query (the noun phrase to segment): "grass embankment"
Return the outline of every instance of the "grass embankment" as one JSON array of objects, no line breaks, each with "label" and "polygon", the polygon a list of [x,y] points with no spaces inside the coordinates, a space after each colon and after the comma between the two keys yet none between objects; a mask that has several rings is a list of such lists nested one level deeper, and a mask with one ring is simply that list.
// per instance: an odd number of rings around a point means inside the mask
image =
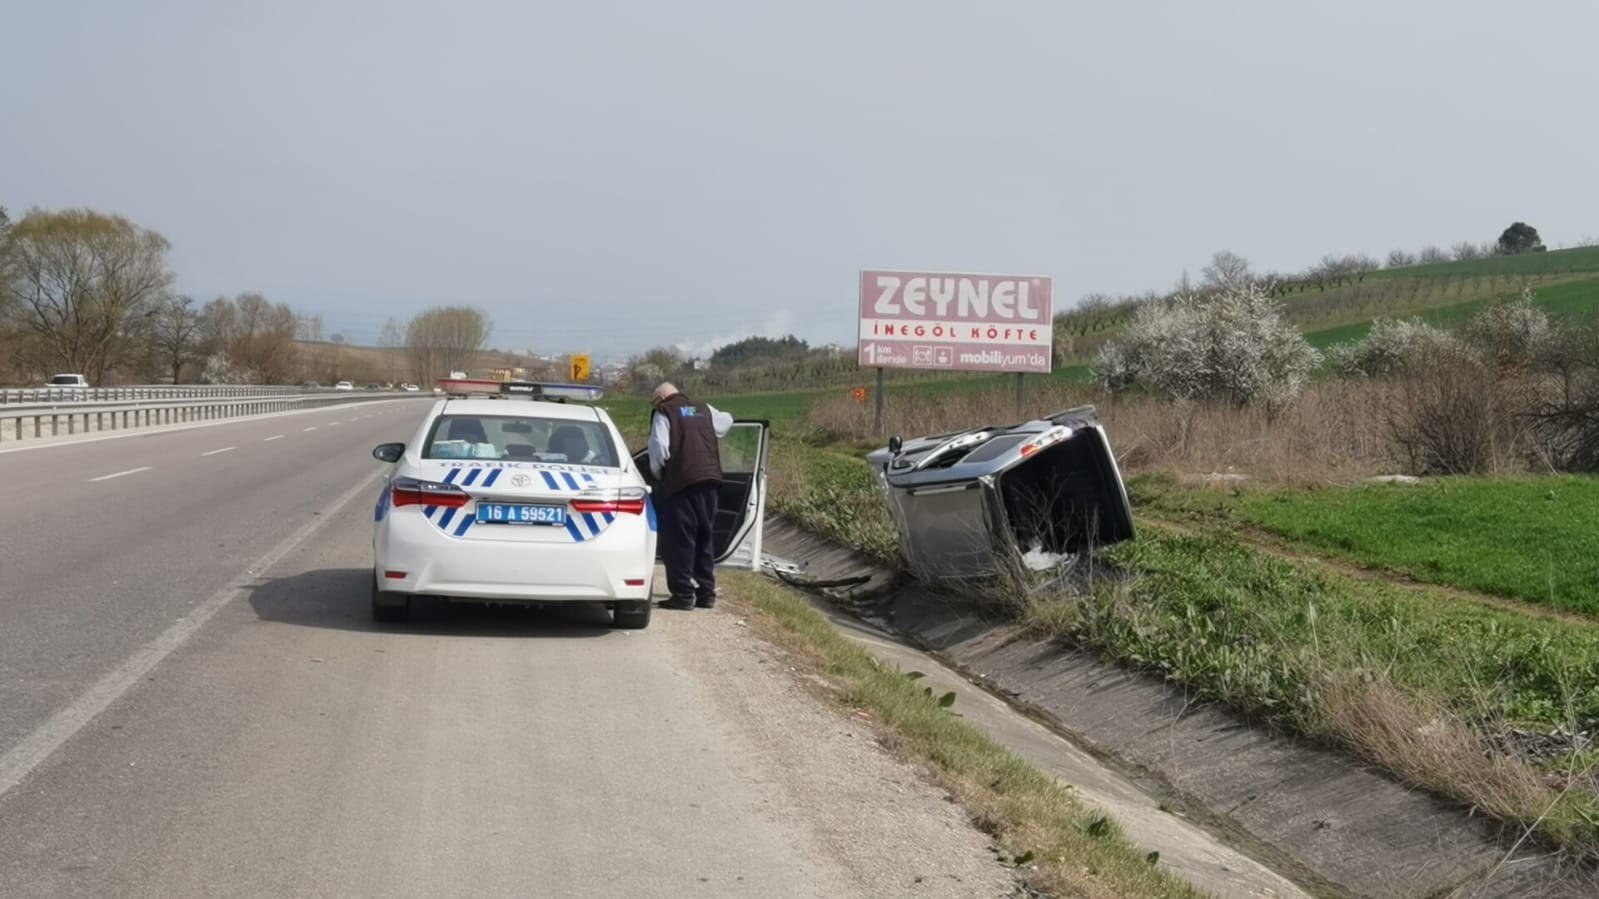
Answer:
[{"label": "grass embankment", "polygon": [[1052,894],[1076,896],[1197,897],[1202,893],[1160,870],[1122,835],[1113,822],[1076,799],[1069,787],[1008,751],[944,705],[955,697],[934,697],[909,673],[886,668],[862,648],[846,639],[821,615],[787,589],[755,575],[729,573],[724,584],[735,603],[749,602],[765,617],[763,630],[791,648],[832,683],[840,703],[866,712],[886,729],[899,750],[927,764],[936,776],[1010,852],[1014,863],[1038,868],[1029,881]]},{"label": "grass embankment", "polygon": [[[1449,330],[1459,328],[1492,304],[1515,298],[1520,289],[1505,289],[1462,302],[1449,302],[1412,308],[1399,306],[1370,318],[1331,327],[1319,327],[1306,333],[1306,340],[1321,351],[1340,344],[1355,343],[1365,338],[1374,325],[1376,317],[1398,319],[1415,318],[1432,325]],[[1599,279],[1584,278],[1537,288],[1533,305],[1554,316],[1569,318],[1590,318],[1599,313]]]},{"label": "grass embankment", "polygon": [[1579,247],[1570,249],[1506,256],[1487,256],[1474,259],[1409,266],[1372,272],[1366,277],[1376,280],[1474,275],[1517,275],[1560,274],[1582,272],[1599,272],[1599,247]]},{"label": "grass embankment", "polygon": [[1132,486],[1139,506],[1154,513],[1226,527],[1250,526],[1290,540],[1317,553],[1367,568],[1390,572],[1427,583],[1454,587],[1599,616],[1599,478],[1570,476],[1514,479],[1467,478],[1417,484],[1295,490],[1269,489],[1183,490],[1162,479],[1140,479]]},{"label": "grass embankment", "polygon": [[[1016,599],[1009,611],[1042,632],[1183,685],[1198,698],[1217,700],[1274,725],[1347,749],[1413,783],[1533,830],[1548,843],[1582,854],[1599,854],[1599,781],[1593,774],[1599,754],[1558,736],[1599,726],[1599,626],[1552,621],[1412,586],[1369,582],[1310,562],[1285,561],[1218,532],[1194,537],[1147,526],[1137,540],[1104,553],[1112,568],[1085,593]],[[774,470],[772,509],[886,563],[897,561],[897,535],[858,451],[812,446],[785,440]],[[1399,517],[1382,525],[1419,559],[1429,543],[1415,520]],[[1502,505],[1498,536],[1543,517],[1528,496],[1528,506]],[[1492,571],[1493,560],[1470,561],[1470,547],[1445,555],[1464,570]],[[1494,485],[1484,484],[1475,506],[1488,515]],[[1373,530],[1367,539],[1380,546],[1384,531]],[[1360,523],[1363,511],[1353,510],[1347,520]]]}]

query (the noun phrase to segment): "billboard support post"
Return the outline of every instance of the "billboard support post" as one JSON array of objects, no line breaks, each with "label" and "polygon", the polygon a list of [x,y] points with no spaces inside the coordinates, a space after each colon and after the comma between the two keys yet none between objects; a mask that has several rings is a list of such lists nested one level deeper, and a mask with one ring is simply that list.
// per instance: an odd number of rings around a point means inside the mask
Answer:
[{"label": "billboard support post", "polygon": [[874,422],[873,431],[875,436],[882,436],[885,399],[884,395],[885,369],[879,366],[876,370],[874,394]]},{"label": "billboard support post", "polygon": [[1016,411],[1018,416],[1022,416],[1025,402],[1025,374],[1019,372],[1015,374],[1016,384]]}]

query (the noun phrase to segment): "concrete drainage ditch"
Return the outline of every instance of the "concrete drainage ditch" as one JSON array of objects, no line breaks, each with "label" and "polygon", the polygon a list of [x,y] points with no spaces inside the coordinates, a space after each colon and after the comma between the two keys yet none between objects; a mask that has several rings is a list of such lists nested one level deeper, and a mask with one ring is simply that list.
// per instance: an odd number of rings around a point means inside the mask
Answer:
[{"label": "concrete drainage ditch", "polygon": [[[1197,886],[1220,896],[1482,897],[1590,898],[1599,894],[1599,877],[1521,843],[1510,829],[1397,782],[1340,754],[1258,729],[1216,705],[1194,705],[1174,686],[1103,663],[1088,654],[1027,636],[1007,621],[988,619],[947,595],[915,583],[898,584],[892,572],[779,518],[766,524],[766,548],[804,574],[783,576],[791,583],[837,582],[853,586],[826,591],[835,622],[890,657],[895,636],[931,655],[995,700],[1023,713],[1065,740],[1041,741],[1019,729],[996,737],[1079,788],[1120,820],[1135,841],[1161,851],[1163,860]],[[1185,820],[1152,810],[1163,806],[1182,812]]]}]

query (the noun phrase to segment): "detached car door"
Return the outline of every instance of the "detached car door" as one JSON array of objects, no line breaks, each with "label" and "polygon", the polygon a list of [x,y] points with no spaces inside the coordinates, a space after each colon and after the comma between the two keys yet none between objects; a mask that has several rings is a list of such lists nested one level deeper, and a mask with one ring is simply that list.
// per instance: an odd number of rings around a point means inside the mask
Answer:
[{"label": "detached car door", "polygon": [[[760,568],[767,489],[769,446],[769,422],[762,420],[736,420],[730,431],[719,440],[719,452],[723,476],[714,528],[714,552],[716,563],[753,570]],[[656,486],[646,450],[633,455],[635,464],[652,489]],[[666,539],[663,522],[663,537],[657,544],[657,558]]]}]

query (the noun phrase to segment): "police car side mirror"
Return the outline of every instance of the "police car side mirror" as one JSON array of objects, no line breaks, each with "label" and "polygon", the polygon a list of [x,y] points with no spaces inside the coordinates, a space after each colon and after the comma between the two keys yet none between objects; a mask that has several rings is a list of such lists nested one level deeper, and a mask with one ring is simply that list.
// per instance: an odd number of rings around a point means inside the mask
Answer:
[{"label": "police car side mirror", "polygon": [[373,449],[372,454],[374,458],[387,463],[395,463],[399,461],[403,454],[405,447],[404,443],[387,443],[379,445]]},{"label": "police car side mirror", "polygon": [[893,455],[897,455],[902,451],[903,443],[901,437],[897,436],[890,437],[888,444],[889,452]]}]

